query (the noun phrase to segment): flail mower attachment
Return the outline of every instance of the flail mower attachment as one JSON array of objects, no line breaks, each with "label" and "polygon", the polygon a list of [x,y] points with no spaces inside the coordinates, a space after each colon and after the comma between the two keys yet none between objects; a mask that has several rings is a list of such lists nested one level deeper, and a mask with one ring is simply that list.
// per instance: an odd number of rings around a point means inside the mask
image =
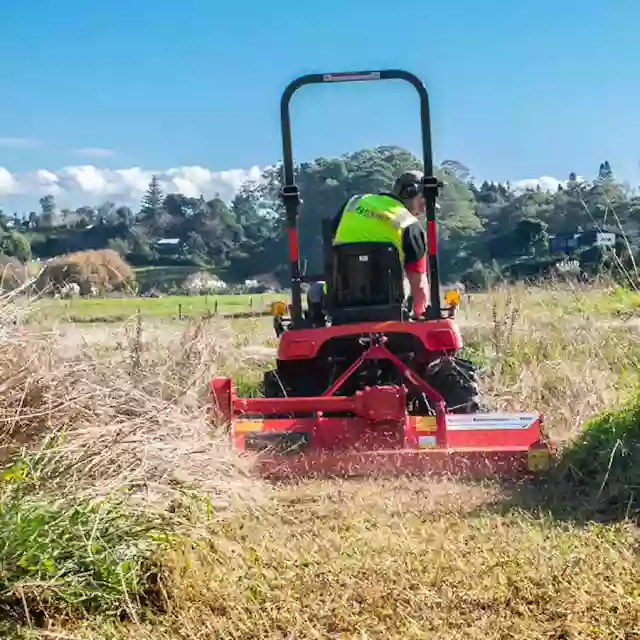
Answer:
[{"label": "flail mower attachment", "polygon": [[[237,396],[231,378],[217,378],[212,381],[211,388],[219,419],[230,425],[230,434],[237,450],[255,455],[256,470],[261,476],[276,479],[297,477],[366,476],[429,474],[487,478],[519,479],[549,468],[552,452],[541,436],[542,415],[535,413],[491,413],[457,414],[447,413],[443,397],[385,347],[385,335],[369,335],[369,348],[321,395],[313,397],[242,398]],[[367,386],[348,396],[337,395],[345,384],[366,362],[391,361],[408,384]],[[408,409],[409,389],[422,393],[434,415],[412,415]]]}]

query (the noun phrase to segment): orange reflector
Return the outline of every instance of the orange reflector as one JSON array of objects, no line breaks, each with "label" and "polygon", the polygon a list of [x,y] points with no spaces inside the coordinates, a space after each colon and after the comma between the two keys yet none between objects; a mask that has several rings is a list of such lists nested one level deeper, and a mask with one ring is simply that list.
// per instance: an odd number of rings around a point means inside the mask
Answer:
[{"label": "orange reflector", "polygon": [[527,453],[527,468],[531,471],[546,471],[550,469],[551,465],[551,453],[547,447],[542,443],[534,443],[529,449]]},{"label": "orange reflector", "polygon": [[248,420],[242,421],[243,420],[238,420],[234,422],[234,432],[239,433],[258,432],[263,430],[264,425],[263,421]]},{"label": "orange reflector", "polygon": [[416,431],[420,433],[421,432],[431,433],[436,431],[436,420],[435,416],[421,416],[416,419]]}]

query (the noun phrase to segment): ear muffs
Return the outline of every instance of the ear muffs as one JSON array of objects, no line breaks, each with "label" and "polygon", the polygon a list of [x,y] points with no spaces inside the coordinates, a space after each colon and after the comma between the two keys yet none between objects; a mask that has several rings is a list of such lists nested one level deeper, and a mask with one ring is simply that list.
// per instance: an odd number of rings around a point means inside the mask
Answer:
[{"label": "ear muffs", "polygon": [[413,198],[417,196],[421,193],[422,189],[422,182],[416,182],[407,185],[402,189],[401,198],[404,199],[409,199]]}]

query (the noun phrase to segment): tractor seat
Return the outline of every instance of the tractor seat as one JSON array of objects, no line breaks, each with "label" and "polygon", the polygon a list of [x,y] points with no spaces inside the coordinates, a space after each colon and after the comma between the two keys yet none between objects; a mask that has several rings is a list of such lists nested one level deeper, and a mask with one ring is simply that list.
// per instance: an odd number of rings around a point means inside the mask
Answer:
[{"label": "tractor seat", "polygon": [[325,307],[333,325],[340,324],[374,321],[402,320],[405,315],[405,297],[403,272],[400,258],[397,248],[391,243],[349,243],[325,247],[327,294],[325,300]]}]

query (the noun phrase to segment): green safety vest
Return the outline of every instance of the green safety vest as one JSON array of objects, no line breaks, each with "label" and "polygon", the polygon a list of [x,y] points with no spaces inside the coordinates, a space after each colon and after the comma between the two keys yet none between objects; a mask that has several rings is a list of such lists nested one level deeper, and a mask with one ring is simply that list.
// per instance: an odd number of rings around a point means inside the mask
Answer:
[{"label": "green safety vest", "polygon": [[[404,262],[404,253],[402,245],[402,236],[404,229],[413,224],[419,224],[416,218],[397,200],[387,195],[369,194],[352,197],[345,206],[333,241],[334,246],[339,244],[363,242],[372,242],[391,243],[397,248],[401,262]],[[323,282],[323,294],[327,294],[327,284]]]},{"label": "green safety vest", "polygon": [[392,243],[398,250],[401,262],[404,262],[404,254],[402,246],[402,236],[404,229],[413,224],[418,224],[417,219],[398,200],[386,195],[366,194],[352,197],[345,206],[333,241],[334,245],[349,243],[368,242]]}]

